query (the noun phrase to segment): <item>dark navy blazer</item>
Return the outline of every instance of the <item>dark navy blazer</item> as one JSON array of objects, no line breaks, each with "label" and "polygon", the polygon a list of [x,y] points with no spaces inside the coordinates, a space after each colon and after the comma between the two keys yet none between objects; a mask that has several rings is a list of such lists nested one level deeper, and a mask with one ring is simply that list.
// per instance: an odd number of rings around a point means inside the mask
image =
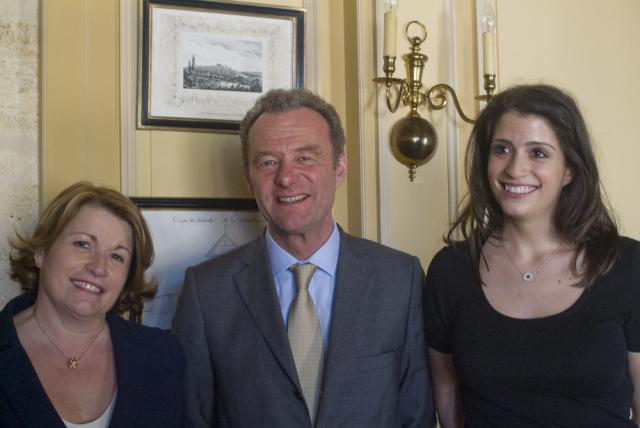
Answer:
[{"label": "dark navy blazer", "polygon": [[[109,426],[113,428],[128,427],[135,428],[154,427],[191,427],[186,411],[183,381],[185,365],[184,354],[177,340],[167,332],[135,324],[124,320],[116,315],[107,315],[114,350],[118,391],[115,406]],[[26,353],[19,341],[12,317],[34,303],[29,297],[23,295],[11,300],[0,314],[0,427],[24,428],[66,428],[48,398]]]}]

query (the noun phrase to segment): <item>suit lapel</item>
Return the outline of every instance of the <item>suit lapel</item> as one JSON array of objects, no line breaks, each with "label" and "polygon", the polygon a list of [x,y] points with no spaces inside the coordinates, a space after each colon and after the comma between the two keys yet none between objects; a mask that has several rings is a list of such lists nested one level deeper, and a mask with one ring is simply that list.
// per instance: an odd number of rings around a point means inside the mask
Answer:
[{"label": "suit lapel", "polygon": [[[351,332],[359,317],[363,304],[367,301],[373,281],[375,266],[368,262],[368,253],[360,248],[350,236],[346,234],[340,229],[341,235],[340,250],[336,275],[336,283],[334,296],[327,354],[325,361],[325,370],[323,376],[323,388],[327,388],[333,375],[331,362],[339,359],[341,355],[351,349],[354,341]],[[336,403],[330,401],[334,398],[329,394],[324,394],[321,400],[316,423],[316,427],[323,427],[325,418],[324,413],[330,411]]]},{"label": "suit lapel", "polygon": [[332,360],[349,348],[352,341],[350,333],[358,318],[363,304],[367,299],[372,285],[375,267],[367,262],[368,254],[356,246],[352,238],[341,231],[341,238],[340,251],[336,275],[336,285],[334,297],[327,355],[327,360]]},{"label": "suit lapel", "polygon": [[246,269],[236,274],[235,279],[236,285],[244,303],[254,321],[256,327],[260,332],[268,346],[283,369],[294,384],[299,387],[298,377],[281,313],[266,249],[263,237],[255,241],[251,249],[244,254],[243,260],[247,265]]}]

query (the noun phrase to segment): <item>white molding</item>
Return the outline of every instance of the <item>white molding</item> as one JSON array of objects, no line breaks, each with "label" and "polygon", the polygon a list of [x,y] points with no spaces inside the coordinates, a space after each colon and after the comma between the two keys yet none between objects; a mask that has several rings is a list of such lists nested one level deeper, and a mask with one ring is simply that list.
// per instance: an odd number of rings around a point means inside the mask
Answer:
[{"label": "white molding", "polygon": [[136,70],[137,56],[137,1],[127,0],[120,0],[120,139],[121,161],[121,191],[126,195],[135,196],[137,192],[136,177],[136,98],[137,76]]},{"label": "white molding", "polygon": [[[359,168],[360,174],[359,178],[360,190],[360,234],[364,237],[368,236],[367,229],[366,179],[367,175],[366,163],[366,152],[365,148],[367,143],[365,136],[365,117],[366,102],[364,95],[365,91],[363,85],[372,83],[362,81],[364,62],[361,54],[364,48],[362,43],[364,35],[362,33],[362,27],[358,18],[356,30],[357,54],[358,58],[357,62],[358,66],[357,78],[358,90],[358,118],[359,140]],[[361,6],[361,2],[357,0],[356,7],[356,15],[359,19],[362,15]]]},{"label": "white molding", "polygon": [[47,87],[45,78],[45,65],[47,64],[48,52],[44,39],[47,29],[46,11],[48,7],[48,1],[42,0],[39,4],[39,24],[40,28],[39,35],[39,47],[40,51],[39,72],[38,78],[40,83],[39,94],[39,104],[40,115],[39,125],[39,212],[42,212],[45,206],[47,190],[47,180],[45,179],[47,171],[47,149],[46,132],[47,118],[46,99]]},{"label": "white molding", "polygon": [[[459,185],[458,180],[459,172],[458,168],[459,162],[459,149],[458,144],[459,136],[456,112],[453,108],[453,103],[448,103],[447,110],[447,144],[448,204],[448,212],[449,222],[452,223],[456,220],[459,198]],[[445,35],[446,69],[447,82],[454,88],[458,88],[457,79],[457,69],[456,52],[459,47],[457,42],[456,33],[457,28],[456,23],[456,12],[454,0],[446,0],[444,7],[444,12],[446,19],[448,30]]]},{"label": "white molding", "polygon": [[[387,109],[385,98],[385,92],[381,85],[377,85],[377,100],[378,136],[377,140],[378,144],[378,187],[379,191],[378,212],[378,234],[380,243],[387,245],[391,245],[391,228],[389,224],[389,176],[388,165],[394,161],[389,150],[389,134],[390,130],[388,120],[390,114]],[[382,75],[383,43],[383,33],[384,9],[383,0],[376,0],[375,5],[376,51],[376,75]]]},{"label": "white molding", "polygon": [[317,65],[317,60],[320,51],[319,46],[320,38],[318,37],[319,29],[319,4],[318,0],[304,0],[304,8],[306,9],[305,30],[305,87],[315,93],[320,93],[321,88],[320,81],[320,74]]}]

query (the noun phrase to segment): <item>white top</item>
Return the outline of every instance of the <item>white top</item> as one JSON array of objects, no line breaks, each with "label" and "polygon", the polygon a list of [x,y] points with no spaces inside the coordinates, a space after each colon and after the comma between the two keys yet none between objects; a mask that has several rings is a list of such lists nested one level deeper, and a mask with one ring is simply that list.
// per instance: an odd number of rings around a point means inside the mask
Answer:
[{"label": "white top", "polygon": [[63,422],[67,428],[108,428],[115,405],[117,393],[117,388],[109,404],[103,413],[96,419],[90,422],[78,424],[72,423],[67,421],[63,419]]}]

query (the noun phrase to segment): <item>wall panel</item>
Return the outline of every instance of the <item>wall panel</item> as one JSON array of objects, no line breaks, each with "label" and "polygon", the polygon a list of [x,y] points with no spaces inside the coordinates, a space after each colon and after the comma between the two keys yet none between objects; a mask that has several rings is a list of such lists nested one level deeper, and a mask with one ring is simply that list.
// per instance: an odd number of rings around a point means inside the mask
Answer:
[{"label": "wall panel", "polygon": [[118,0],[105,0],[98,2],[90,0],[42,0],[41,30],[42,34],[42,125],[41,194],[45,203],[49,201],[64,188],[76,181],[87,180],[116,188],[120,187],[119,106],[118,48],[119,14]]}]

